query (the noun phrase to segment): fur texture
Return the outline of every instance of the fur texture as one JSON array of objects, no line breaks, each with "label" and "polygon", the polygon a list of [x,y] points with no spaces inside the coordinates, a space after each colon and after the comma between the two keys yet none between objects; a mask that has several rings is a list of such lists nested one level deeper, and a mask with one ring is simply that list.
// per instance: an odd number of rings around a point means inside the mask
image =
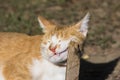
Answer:
[{"label": "fur texture", "polygon": [[0,33],[0,80],[65,80],[65,74],[66,66],[65,68],[67,58],[68,50],[70,51],[69,48],[70,45],[71,47],[72,45],[73,49],[79,45],[82,44],[87,34],[88,28],[87,23],[88,25],[88,21],[89,15],[88,13],[81,21],[74,25],[70,26],[63,26],[65,27],[56,26],[56,25],[41,17],[38,17],[38,22],[39,20],[40,25],[43,29],[44,35],[29,36],[24,34],[16,33]]}]

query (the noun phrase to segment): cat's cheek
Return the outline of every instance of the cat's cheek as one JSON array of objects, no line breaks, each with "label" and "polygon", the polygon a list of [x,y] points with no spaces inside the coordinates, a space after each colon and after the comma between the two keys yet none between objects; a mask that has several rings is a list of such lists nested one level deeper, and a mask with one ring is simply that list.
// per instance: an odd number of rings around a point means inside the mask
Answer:
[{"label": "cat's cheek", "polygon": [[48,55],[48,49],[47,51],[46,47],[41,47],[40,53],[44,58],[48,58],[49,53]]},{"label": "cat's cheek", "polygon": [[63,61],[67,59],[68,51],[67,51],[62,54],[61,55],[61,60],[63,60]]},{"label": "cat's cheek", "polygon": [[68,54],[68,50],[63,57],[66,59],[67,59]]},{"label": "cat's cheek", "polygon": [[41,47],[40,50],[41,53],[45,53],[45,47]]},{"label": "cat's cheek", "polygon": [[68,48],[70,41],[68,39],[67,41],[61,42],[60,48],[58,49],[57,50],[58,54],[59,53],[63,51]]}]

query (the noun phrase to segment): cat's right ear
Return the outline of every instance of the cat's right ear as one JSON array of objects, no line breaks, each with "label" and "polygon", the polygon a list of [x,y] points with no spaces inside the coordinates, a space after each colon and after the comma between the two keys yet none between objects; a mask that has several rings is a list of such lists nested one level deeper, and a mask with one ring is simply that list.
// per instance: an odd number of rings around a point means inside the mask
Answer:
[{"label": "cat's right ear", "polygon": [[75,26],[79,32],[81,32],[85,38],[87,36],[88,28],[88,24],[90,16],[90,15],[89,11],[82,20],[78,22]]},{"label": "cat's right ear", "polygon": [[56,26],[51,22],[44,18],[40,16],[39,15],[38,19],[40,26],[41,27],[43,32],[45,33],[48,32]]}]

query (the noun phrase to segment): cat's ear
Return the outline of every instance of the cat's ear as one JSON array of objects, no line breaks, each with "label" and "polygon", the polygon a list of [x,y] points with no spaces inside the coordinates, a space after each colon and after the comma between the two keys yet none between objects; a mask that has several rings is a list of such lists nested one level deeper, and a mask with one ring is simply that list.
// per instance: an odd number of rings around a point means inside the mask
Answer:
[{"label": "cat's ear", "polygon": [[39,15],[38,19],[40,26],[45,34],[47,32],[49,31],[55,27],[55,25],[51,22],[44,18],[40,16]]},{"label": "cat's ear", "polygon": [[77,30],[80,32],[86,37],[88,30],[88,24],[90,16],[90,15],[91,14],[87,13],[84,18],[75,25],[76,28],[77,26]]}]

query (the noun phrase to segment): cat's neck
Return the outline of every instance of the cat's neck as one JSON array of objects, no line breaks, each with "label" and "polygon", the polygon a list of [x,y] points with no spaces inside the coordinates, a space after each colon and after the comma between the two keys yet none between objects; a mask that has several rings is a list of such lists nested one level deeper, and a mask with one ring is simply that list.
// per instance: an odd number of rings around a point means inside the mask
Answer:
[{"label": "cat's neck", "polygon": [[[58,66],[43,58],[39,59],[33,59],[33,62],[30,68],[30,71],[34,80],[37,80],[35,79],[42,75],[45,75],[46,77],[46,75],[50,77],[53,76],[55,76],[57,79],[54,80],[60,80],[56,77],[60,75],[61,75],[62,72],[62,75],[65,75],[66,69],[66,67],[62,67]],[[45,76],[41,77],[42,78],[38,80],[50,80],[48,79],[43,79],[44,77]],[[62,77],[64,78],[65,76]],[[43,74],[44,73],[46,74]],[[64,79],[63,79],[63,80],[64,80]]]},{"label": "cat's neck", "polygon": [[55,65],[61,67],[66,67],[67,63],[67,60],[65,60],[65,61],[54,64]]},{"label": "cat's neck", "polygon": [[49,61],[45,59],[42,60],[45,61],[54,66],[61,67],[66,67],[66,62],[56,63],[56,64]]}]

